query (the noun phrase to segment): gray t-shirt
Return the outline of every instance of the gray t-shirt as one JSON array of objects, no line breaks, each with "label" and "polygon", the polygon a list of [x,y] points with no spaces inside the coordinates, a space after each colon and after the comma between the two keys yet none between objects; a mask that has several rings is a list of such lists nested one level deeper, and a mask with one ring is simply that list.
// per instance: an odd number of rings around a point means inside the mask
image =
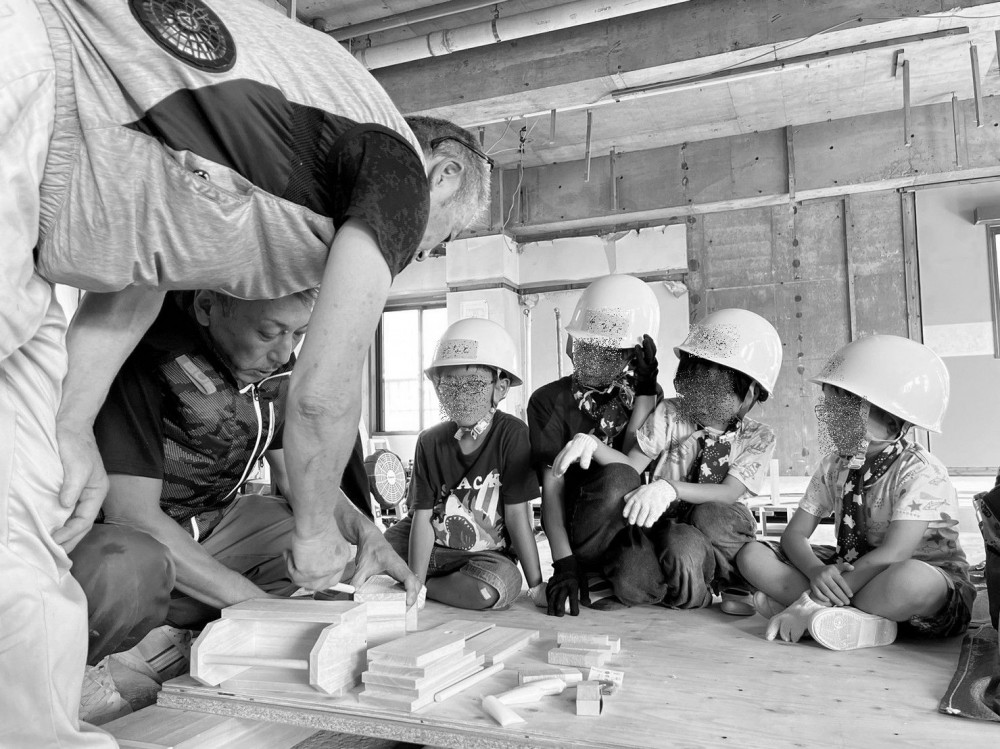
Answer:
[{"label": "gray t-shirt", "polygon": [[37,269],[46,279],[94,291],[113,291],[132,285],[172,289],[211,288],[242,298],[274,298],[319,285],[336,228],[351,216],[363,219],[375,232],[390,271],[395,274],[411,260],[425,228],[429,202],[425,168],[418,143],[387,95],[353,57],[331,37],[291,21],[260,3],[238,0],[38,0],[50,35],[57,73],[57,114],[42,186],[42,216]]}]

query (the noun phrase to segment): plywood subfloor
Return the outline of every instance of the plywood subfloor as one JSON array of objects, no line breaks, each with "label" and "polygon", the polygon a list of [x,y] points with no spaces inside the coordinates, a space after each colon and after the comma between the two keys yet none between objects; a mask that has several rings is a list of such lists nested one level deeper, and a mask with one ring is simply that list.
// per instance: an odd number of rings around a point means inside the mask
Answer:
[{"label": "plywood subfloor", "polygon": [[[165,706],[282,722],[445,747],[762,747],[921,747],[939,745],[988,746],[998,739],[996,726],[940,715],[935,710],[956,666],[961,638],[931,643],[900,642],[884,648],[844,653],[830,652],[810,642],[794,645],[765,642],[763,618],[729,618],[716,607],[699,611],[675,611],[653,606],[614,612],[583,611],[579,617],[549,618],[523,598],[509,612],[461,612],[430,602],[421,614],[420,629],[457,619],[481,617],[502,626],[539,628],[543,636],[508,662],[510,668],[453,699],[406,716],[359,705],[355,693],[339,699],[284,697],[253,701],[203,687],[186,678],[167,683],[158,702]],[[626,671],[623,692],[607,701],[601,717],[576,717],[573,690],[517,709],[527,722],[506,729],[498,727],[479,707],[480,697],[514,687],[517,665],[542,664],[559,631],[616,634],[622,638],[622,650],[607,666]]]}]

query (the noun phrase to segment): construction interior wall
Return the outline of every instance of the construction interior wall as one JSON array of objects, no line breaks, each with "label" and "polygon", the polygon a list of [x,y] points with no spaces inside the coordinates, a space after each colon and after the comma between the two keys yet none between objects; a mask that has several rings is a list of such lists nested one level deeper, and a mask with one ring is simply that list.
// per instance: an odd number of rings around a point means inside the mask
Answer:
[{"label": "construction interior wall", "polygon": [[931,448],[951,468],[993,473],[1000,462],[1000,359],[996,358],[993,338],[996,312],[992,308],[988,259],[987,226],[975,224],[976,208],[987,214],[990,207],[1000,206],[1000,181],[975,184],[947,186],[916,191],[917,236],[919,251],[924,341],[944,358],[952,378],[951,400],[941,435],[931,435]]},{"label": "construction interior wall", "polygon": [[[601,237],[587,236],[516,245],[500,235],[451,242],[446,256],[412,264],[397,276],[390,293],[389,306],[398,307],[433,301],[446,303],[449,322],[472,316],[484,316],[504,326],[520,345],[525,387],[513,388],[501,408],[524,419],[531,391],[573,370],[565,351],[567,326],[582,290],[593,280],[610,272],[630,273],[646,280],[659,302],[661,322],[656,337],[660,347],[660,385],[668,395],[672,393],[672,377],[677,364],[671,348],[683,340],[689,324],[687,289],[677,278],[683,277],[687,256],[685,224],[674,224]],[[383,435],[391,449],[405,461],[412,457],[416,435],[396,434]]]},{"label": "construction interior wall", "polygon": [[774,396],[755,410],[754,416],[773,427],[778,437],[776,455],[783,475],[809,475],[818,461],[814,405],[820,389],[809,381],[834,351],[857,336],[875,333],[908,334],[902,203],[904,197],[895,191],[880,191],[785,205],[691,216],[688,223],[689,299],[692,319],[697,319],[714,310],[727,307],[741,307],[759,313],[775,325],[784,344],[784,361]]}]

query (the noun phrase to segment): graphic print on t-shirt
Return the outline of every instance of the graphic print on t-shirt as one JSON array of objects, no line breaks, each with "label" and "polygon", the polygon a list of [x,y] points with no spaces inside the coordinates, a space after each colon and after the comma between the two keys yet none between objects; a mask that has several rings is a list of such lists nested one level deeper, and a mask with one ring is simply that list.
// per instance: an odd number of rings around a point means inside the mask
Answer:
[{"label": "graphic print on t-shirt", "polygon": [[450,548],[471,551],[504,549],[506,545],[503,532],[504,522],[500,509],[501,497],[501,483],[498,471],[492,470],[486,476],[466,477],[454,488],[442,486],[439,500],[434,507],[431,520],[437,543]]}]

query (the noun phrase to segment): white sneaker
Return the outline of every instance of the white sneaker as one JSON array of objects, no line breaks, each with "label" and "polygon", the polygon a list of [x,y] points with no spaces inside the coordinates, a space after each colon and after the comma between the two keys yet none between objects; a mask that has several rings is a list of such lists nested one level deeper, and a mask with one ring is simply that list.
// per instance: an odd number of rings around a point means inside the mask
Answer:
[{"label": "white sneaker", "polygon": [[132,708],[119,692],[108,668],[108,656],[94,666],[87,666],[85,670],[79,710],[79,719],[95,725],[105,723],[132,712]]},{"label": "white sneaker", "polygon": [[116,662],[161,684],[165,681],[187,673],[189,669],[192,633],[187,630],[164,625],[153,630],[138,644],[130,650],[110,656]]},{"label": "white sneaker", "polygon": [[897,633],[897,622],[865,612],[853,607],[844,606],[826,608],[812,615],[809,624],[809,631],[815,641],[827,648],[839,651],[881,646],[890,644],[895,640]]}]

